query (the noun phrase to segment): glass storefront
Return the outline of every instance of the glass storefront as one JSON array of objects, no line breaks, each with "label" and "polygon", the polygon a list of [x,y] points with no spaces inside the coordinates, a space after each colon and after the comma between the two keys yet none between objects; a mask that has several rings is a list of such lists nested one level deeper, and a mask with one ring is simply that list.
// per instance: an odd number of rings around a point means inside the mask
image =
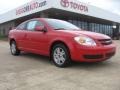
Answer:
[{"label": "glass storefront", "polygon": [[119,34],[120,32],[120,25],[119,27]]},{"label": "glass storefront", "polygon": [[113,33],[112,26],[113,25],[107,25],[96,23],[89,23],[84,21],[74,20],[67,20],[71,23],[73,23],[73,24],[78,26],[79,27],[84,30],[88,30],[93,32],[102,33],[110,36],[111,38]]}]

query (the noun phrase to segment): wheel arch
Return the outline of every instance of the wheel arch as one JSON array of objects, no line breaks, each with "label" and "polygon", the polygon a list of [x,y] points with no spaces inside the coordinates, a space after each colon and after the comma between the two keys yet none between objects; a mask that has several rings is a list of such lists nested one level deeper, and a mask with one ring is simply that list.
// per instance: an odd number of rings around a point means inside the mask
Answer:
[{"label": "wheel arch", "polygon": [[54,45],[59,44],[63,44],[67,49],[69,53],[71,59],[71,57],[70,48],[68,44],[67,45],[64,41],[58,40],[57,40],[53,42],[50,47],[49,52],[50,57],[51,56],[52,50],[54,46]]},{"label": "wheel arch", "polygon": [[12,37],[9,41],[10,46],[11,44],[11,42],[16,40],[13,38]]}]

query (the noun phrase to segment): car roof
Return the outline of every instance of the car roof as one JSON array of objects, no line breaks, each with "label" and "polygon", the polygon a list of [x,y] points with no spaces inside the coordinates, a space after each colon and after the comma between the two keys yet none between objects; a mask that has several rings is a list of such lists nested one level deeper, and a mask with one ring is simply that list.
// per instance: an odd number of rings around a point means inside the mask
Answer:
[{"label": "car roof", "polygon": [[35,18],[31,19],[27,20],[27,21],[36,20],[60,20],[60,19],[48,18]]}]

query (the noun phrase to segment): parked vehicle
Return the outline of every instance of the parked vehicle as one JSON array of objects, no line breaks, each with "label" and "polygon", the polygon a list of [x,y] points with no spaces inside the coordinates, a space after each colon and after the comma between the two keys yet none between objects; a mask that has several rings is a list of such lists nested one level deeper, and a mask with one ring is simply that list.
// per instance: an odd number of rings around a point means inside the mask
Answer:
[{"label": "parked vehicle", "polygon": [[9,38],[10,48],[12,55],[19,55],[21,51],[24,51],[42,55],[49,56],[56,66],[60,67],[64,67],[69,65],[71,61],[86,62],[98,62],[106,60],[110,58],[114,55],[116,51],[116,47],[112,41],[112,39],[108,36],[98,33],[87,31],[82,30],[76,26],[72,24],[65,21],[55,19],[41,18],[36,18],[24,22],[21,24],[15,29],[10,31],[9,34]]}]

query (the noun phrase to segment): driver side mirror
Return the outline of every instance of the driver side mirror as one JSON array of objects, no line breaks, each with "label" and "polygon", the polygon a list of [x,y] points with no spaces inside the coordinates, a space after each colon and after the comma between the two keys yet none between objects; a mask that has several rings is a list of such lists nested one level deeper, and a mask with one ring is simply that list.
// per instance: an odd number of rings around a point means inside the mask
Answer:
[{"label": "driver side mirror", "polygon": [[43,26],[36,26],[35,28],[35,32],[36,31],[46,32],[45,27]]}]

